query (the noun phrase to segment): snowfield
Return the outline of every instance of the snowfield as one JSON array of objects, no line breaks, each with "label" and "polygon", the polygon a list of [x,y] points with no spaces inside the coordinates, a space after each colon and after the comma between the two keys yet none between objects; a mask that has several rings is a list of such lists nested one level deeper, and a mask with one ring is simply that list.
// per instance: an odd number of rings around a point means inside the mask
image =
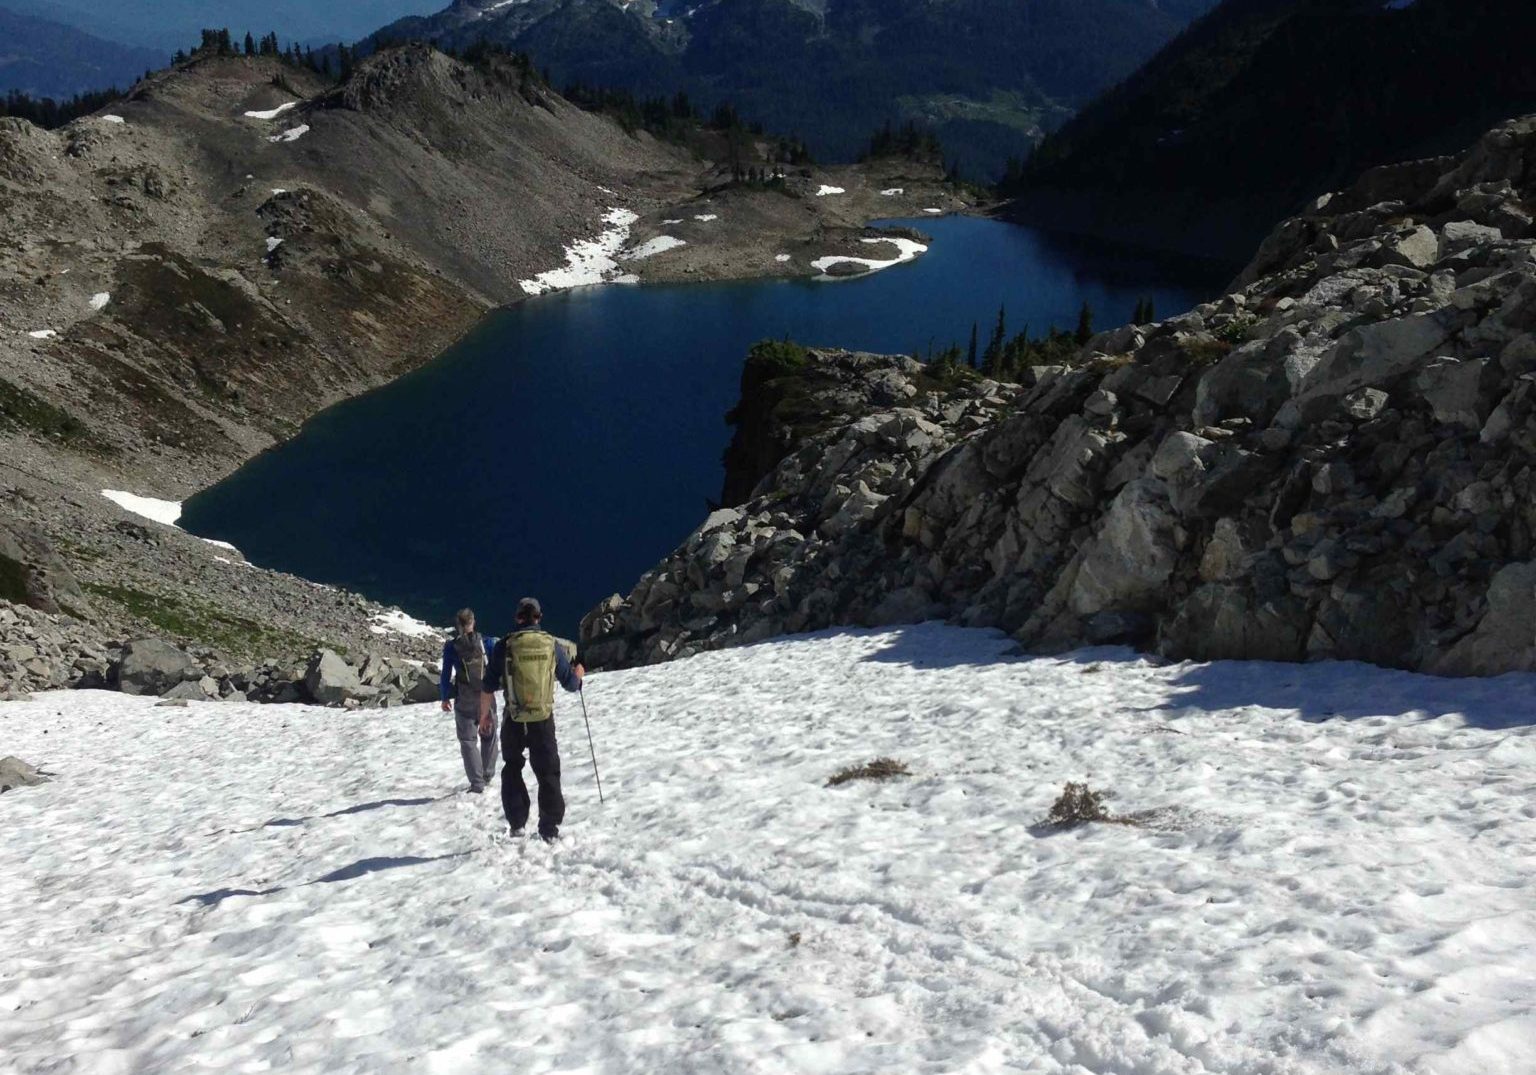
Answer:
[{"label": "snowfield", "polygon": [[876,272],[914,259],[927,251],[927,246],[905,237],[865,237],[860,240],[865,244],[894,244],[897,250],[897,257],[890,259],[871,259],[840,255],[832,255],[812,260],[811,265],[822,275],[812,278],[821,281],[836,281],[846,278],[827,275],[830,268],[837,264],[844,263],[864,266],[867,272]]},{"label": "snowfield", "polygon": [[664,252],[687,245],[686,241],[673,236],[661,235],[640,244],[621,256],[623,260],[643,260]]},{"label": "snowfield", "polygon": [[634,277],[619,273],[618,256],[628,242],[631,227],[640,217],[630,210],[615,207],[607,210],[602,217],[605,229],[594,238],[575,242],[565,250],[566,262],[564,266],[542,272],[532,279],[519,281],[523,291],[531,296],[553,291],[608,282],[632,282]]},{"label": "snowfield", "polygon": [[374,634],[381,635],[391,633],[407,637],[434,637],[440,640],[446,636],[446,631],[419,620],[398,609],[392,610],[374,615],[368,629]]},{"label": "snowfield", "polygon": [[182,502],[174,502],[140,495],[125,491],[113,490],[103,490],[101,495],[129,512],[158,523],[171,526],[176,526],[182,512]]},{"label": "snowfield", "polygon": [[[588,680],[587,694],[608,803],[599,807],[576,698],[562,694],[558,713],[570,810],[563,842],[551,848],[505,838],[495,795],[467,796],[450,719],[432,705],[364,713],[211,703],[176,709],[109,693],[58,693],[0,706],[0,746],[54,773],[54,782],[0,796],[0,1054],[8,1071],[891,1073],[1491,1075],[1529,1071],[1536,1048],[1536,676],[1447,681],[1353,665],[1155,664],[1115,649],[1021,660],[998,633],[930,626],[801,637]],[[1143,821],[1054,831],[1037,826],[1067,779],[1118,792],[1111,808]],[[908,763],[911,777],[825,787],[832,772],[885,754]]]},{"label": "snowfield", "polygon": [[244,117],[270,121],[275,119],[296,106],[298,102],[286,102],[268,110],[259,110],[247,111],[243,113]]}]

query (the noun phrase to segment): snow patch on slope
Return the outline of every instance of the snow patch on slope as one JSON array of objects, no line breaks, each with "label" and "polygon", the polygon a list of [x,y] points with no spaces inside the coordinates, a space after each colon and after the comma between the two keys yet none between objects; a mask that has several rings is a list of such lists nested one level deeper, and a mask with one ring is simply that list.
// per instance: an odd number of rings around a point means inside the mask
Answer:
[{"label": "snow patch on slope", "polygon": [[261,120],[272,120],[295,107],[298,102],[287,102],[269,110],[259,111],[247,111],[242,114],[246,117]]},{"label": "snow patch on slope", "polygon": [[658,236],[641,244],[623,255],[623,260],[642,260],[667,251],[673,249],[687,245],[686,241],[672,236]]},{"label": "snow patch on slope", "polygon": [[114,114],[105,114],[98,118],[103,122],[116,125],[122,125],[127,122],[122,116]]},{"label": "snow patch on slope", "polygon": [[139,516],[164,525],[175,526],[182,513],[182,502],[175,502],[133,494],[128,492],[115,490],[102,490],[102,496],[128,511]]},{"label": "snow patch on slope", "polygon": [[818,190],[816,196],[821,197],[839,195],[846,193],[845,188],[822,184]]},{"label": "snow patch on slope", "polygon": [[285,131],[281,134],[268,137],[268,141],[274,143],[291,143],[296,141],[311,129],[309,125],[303,124]]},{"label": "snow patch on slope", "polygon": [[393,634],[409,637],[421,637],[442,638],[446,633],[397,609],[374,615],[369,626],[371,632],[378,635]]},{"label": "snow patch on slope", "polygon": [[111,295],[108,291],[94,294],[90,301],[89,305],[93,311],[101,311],[111,302]]},{"label": "snow patch on slope", "polygon": [[843,278],[826,275],[831,267],[838,264],[851,264],[863,266],[870,272],[882,270],[914,259],[928,249],[926,245],[903,237],[865,237],[860,240],[866,244],[889,243],[897,246],[897,257],[890,259],[869,259],[840,255],[832,255],[813,260],[811,264],[821,274],[813,279],[820,280],[835,280]]},{"label": "snow patch on slope", "polygon": [[639,218],[635,212],[621,208],[609,208],[602,219],[607,228],[595,238],[576,242],[566,249],[566,265],[541,273],[532,279],[520,281],[520,285],[527,295],[537,295],[551,291],[610,282],[631,282],[634,278],[621,275],[616,259],[628,240],[630,228]]}]

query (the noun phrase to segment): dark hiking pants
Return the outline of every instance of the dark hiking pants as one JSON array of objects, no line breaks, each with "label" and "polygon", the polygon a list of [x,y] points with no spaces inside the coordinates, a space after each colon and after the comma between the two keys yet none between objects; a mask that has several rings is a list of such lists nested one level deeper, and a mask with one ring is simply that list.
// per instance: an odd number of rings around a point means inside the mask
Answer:
[{"label": "dark hiking pants", "polygon": [[554,717],[543,720],[525,723],[505,718],[502,729],[502,749],[505,765],[503,773],[501,795],[507,821],[513,830],[524,829],[530,814],[530,797],[522,773],[525,749],[534,775],[538,782],[539,834],[546,837],[555,837],[564,818],[565,806],[560,780],[561,772]]},{"label": "dark hiking pants", "polygon": [[455,725],[465,772],[472,790],[481,790],[493,779],[496,748],[496,736],[494,722],[490,735],[481,736],[479,732],[479,700],[467,703],[460,701],[455,703]]}]

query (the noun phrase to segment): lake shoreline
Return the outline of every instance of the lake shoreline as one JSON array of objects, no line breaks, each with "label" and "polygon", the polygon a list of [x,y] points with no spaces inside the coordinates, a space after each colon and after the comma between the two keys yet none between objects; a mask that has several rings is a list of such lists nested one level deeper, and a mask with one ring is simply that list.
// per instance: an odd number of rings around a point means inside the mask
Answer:
[{"label": "lake shoreline", "polygon": [[[985,339],[1001,303],[1009,305],[1014,327],[1072,327],[1084,300],[1097,307],[1105,325],[1119,324],[1150,290],[1166,310],[1205,296],[1214,276],[1171,287],[1158,259],[1119,252],[1095,256],[1038,232],[974,213],[940,218],[884,220],[877,223],[929,229],[929,252],[891,270],[864,274],[840,288],[804,278],[703,281],[573,289],[494,310],[446,354],[387,386],[316,415],[296,440],[256,458],[229,481],[188,501],[187,525],[199,534],[231,541],[256,560],[382,598],[434,622],[460,605],[488,599],[492,625],[510,587],[573,596],[571,622],[606,594],[622,589],[698,524],[721,485],[720,457],[729,435],[722,418],[738,401],[742,361],[753,342],[787,336],[809,344],[909,355],[964,342],[974,321]],[[478,514],[471,541],[454,518],[414,519],[437,488],[471,479],[454,474],[450,446],[465,441],[494,457],[514,427],[539,481],[504,482]],[[513,579],[483,562],[483,547],[511,549]],[[305,507],[305,518],[273,519],[268,506],[280,498]],[[511,405],[462,408],[464,391]],[[579,488],[575,504],[559,491]]]}]

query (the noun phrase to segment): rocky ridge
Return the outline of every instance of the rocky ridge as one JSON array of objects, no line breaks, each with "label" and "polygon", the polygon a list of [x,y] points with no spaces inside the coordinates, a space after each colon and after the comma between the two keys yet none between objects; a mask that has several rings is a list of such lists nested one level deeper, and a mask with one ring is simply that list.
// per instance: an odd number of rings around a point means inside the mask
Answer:
[{"label": "rocky ridge", "polygon": [[1068,366],[1035,367],[1017,388],[981,384],[926,396],[908,359],[812,354],[812,366],[862,393],[869,411],[794,442],[741,504],[718,511],[625,597],[615,595],[583,621],[584,652],[598,666],[642,664],[790,632],[853,624],[882,625],[938,618],[1007,630],[1032,651],[1126,642],[1182,659],[1351,659],[1451,675],[1536,669],[1536,360],[1536,117],[1500,125],[1465,154],[1376,170],[1277,229],[1227,296],[1175,318],[1097,335]]},{"label": "rocky ridge", "polygon": [[136,695],[158,696],[173,702],[232,700],[281,703],[298,702],[344,707],[386,707],[437,700],[439,663],[370,653],[355,658],[321,648],[306,656],[240,662],[209,646],[179,646],[155,636],[103,640],[100,627],[64,614],[51,614],[0,600],[0,701],[24,700],[33,692],[63,689],[110,689]]}]

